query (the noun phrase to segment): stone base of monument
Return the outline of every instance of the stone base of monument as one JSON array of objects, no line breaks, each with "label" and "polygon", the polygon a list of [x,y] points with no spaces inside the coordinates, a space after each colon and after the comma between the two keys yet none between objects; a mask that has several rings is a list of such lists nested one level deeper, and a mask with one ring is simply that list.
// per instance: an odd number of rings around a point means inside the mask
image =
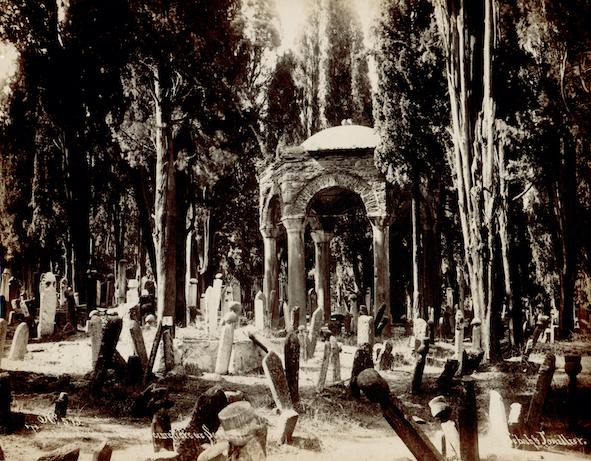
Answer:
[{"label": "stone base of monument", "polygon": [[[196,368],[203,372],[215,372],[215,368],[219,341],[206,339],[186,338],[182,338],[182,365],[189,368]],[[229,368],[229,373],[235,375],[241,375],[257,371],[262,368],[262,363],[263,353],[249,340],[234,340],[233,347]]]}]

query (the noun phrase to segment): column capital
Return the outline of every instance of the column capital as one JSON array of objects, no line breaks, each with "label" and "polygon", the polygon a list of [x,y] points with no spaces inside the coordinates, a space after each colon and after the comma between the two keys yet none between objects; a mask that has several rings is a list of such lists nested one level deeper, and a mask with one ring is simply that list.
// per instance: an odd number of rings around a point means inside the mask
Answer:
[{"label": "column capital", "polygon": [[311,236],[315,244],[316,243],[326,243],[330,242],[333,236],[333,233],[321,230],[315,230],[310,233]]},{"label": "column capital", "polygon": [[288,233],[292,233],[303,232],[305,225],[305,215],[294,215],[292,216],[287,216],[282,218],[282,222],[285,228]]},{"label": "column capital", "polygon": [[367,216],[370,221],[370,222],[373,227],[384,228],[389,226],[393,221],[393,216],[391,215],[369,215]]},{"label": "column capital", "polygon": [[260,231],[261,233],[264,238],[272,238],[276,239],[279,235],[280,231],[278,227],[273,225],[264,225],[260,227]]}]

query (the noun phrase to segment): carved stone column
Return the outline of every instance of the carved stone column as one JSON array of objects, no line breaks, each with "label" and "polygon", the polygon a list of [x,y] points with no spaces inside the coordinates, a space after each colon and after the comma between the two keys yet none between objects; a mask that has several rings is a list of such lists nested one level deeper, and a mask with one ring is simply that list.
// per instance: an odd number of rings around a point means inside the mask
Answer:
[{"label": "carved stone column", "polygon": [[277,253],[277,239],[279,232],[276,226],[264,226],[259,229],[263,237],[264,247],[264,268],[263,291],[265,298],[267,311],[266,316],[274,323],[279,315],[278,297],[279,291],[279,273]]},{"label": "carved stone column", "polygon": [[[306,292],[305,257],[304,238],[304,221],[305,217],[301,215],[285,217],[282,220],[287,232],[288,256],[288,301],[289,305],[292,310],[297,306],[304,312],[307,299]],[[303,314],[299,316],[299,325],[306,325],[306,315]]]},{"label": "carved stone column", "polygon": [[311,232],[311,235],[315,245],[315,287],[318,299],[318,306],[323,308],[325,322],[329,320],[331,315],[330,294],[330,241],[332,238],[332,234],[328,232],[319,230]]}]

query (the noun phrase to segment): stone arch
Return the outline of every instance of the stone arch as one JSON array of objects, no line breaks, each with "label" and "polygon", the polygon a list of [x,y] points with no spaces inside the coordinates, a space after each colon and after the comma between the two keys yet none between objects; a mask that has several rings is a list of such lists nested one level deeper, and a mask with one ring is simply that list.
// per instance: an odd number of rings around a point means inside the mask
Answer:
[{"label": "stone arch", "polygon": [[259,222],[260,227],[276,227],[280,222],[282,203],[281,196],[274,185],[266,190],[264,194],[261,195]]},{"label": "stone arch", "polygon": [[381,207],[379,201],[378,195],[366,180],[358,176],[348,172],[340,171],[320,174],[308,181],[304,187],[297,192],[294,199],[291,204],[285,206],[285,215],[306,215],[308,205],[314,196],[322,190],[334,187],[340,187],[356,193],[360,196],[368,216],[376,215],[380,213]]}]

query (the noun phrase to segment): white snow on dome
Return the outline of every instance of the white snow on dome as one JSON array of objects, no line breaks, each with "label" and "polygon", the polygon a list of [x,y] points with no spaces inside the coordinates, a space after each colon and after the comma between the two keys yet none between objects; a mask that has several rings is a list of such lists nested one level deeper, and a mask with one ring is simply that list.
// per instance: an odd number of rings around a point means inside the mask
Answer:
[{"label": "white snow on dome", "polygon": [[336,150],[368,149],[372,149],[376,147],[379,141],[379,137],[372,128],[358,125],[343,125],[325,129],[313,135],[301,144],[301,147],[307,151]]}]

